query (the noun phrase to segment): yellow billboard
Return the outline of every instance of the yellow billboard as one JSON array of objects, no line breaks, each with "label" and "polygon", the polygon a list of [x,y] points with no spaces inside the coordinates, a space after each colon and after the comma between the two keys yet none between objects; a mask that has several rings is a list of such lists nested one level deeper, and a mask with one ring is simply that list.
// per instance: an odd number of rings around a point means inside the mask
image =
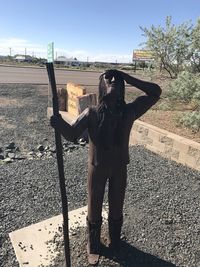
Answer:
[{"label": "yellow billboard", "polygon": [[152,51],[148,50],[133,50],[133,61],[136,60],[134,61],[138,60],[142,60],[144,61],[147,60],[145,61],[152,60],[153,60],[154,56],[153,58],[153,54]]}]

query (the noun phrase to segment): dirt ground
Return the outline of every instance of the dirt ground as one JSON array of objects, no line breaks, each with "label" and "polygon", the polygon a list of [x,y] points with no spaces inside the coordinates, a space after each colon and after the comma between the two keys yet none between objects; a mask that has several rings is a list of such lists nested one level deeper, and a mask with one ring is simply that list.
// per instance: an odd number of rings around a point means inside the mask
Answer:
[{"label": "dirt ground", "polygon": [[165,130],[192,140],[200,143],[200,132],[195,133],[191,130],[178,125],[177,120],[178,116],[179,116],[183,113],[180,111],[171,111],[153,110],[149,110],[146,114],[141,117],[140,119],[145,122],[158,127]]}]

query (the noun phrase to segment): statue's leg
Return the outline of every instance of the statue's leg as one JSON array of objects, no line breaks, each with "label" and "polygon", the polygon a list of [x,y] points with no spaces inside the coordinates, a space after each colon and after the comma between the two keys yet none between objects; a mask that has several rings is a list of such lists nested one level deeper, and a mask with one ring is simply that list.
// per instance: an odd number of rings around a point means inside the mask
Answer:
[{"label": "statue's leg", "polygon": [[93,222],[101,220],[102,211],[102,207],[105,189],[106,181],[109,175],[108,168],[101,166],[94,166],[91,164],[89,164],[88,173],[88,220]]},{"label": "statue's leg", "polygon": [[88,260],[89,264],[93,265],[97,264],[99,260],[100,248],[100,238],[102,218],[102,207],[105,188],[106,181],[107,177],[107,169],[98,166],[96,167],[92,165],[89,165],[88,178],[88,214],[87,219],[88,237],[87,250],[88,256]]},{"label": "statue's leg", "polygon": [[109,213],[108,220],[109,230],[110,246],[114,251],[118,253],[120,244],[120,240],[121,230],[123,222],[123,208],[125,193],[127,178],[127,167],[126,165],[122,165],[118,167],[113,169],[112,175],[110,179],[109,180],[109,191],[108,195],[109,207]]}]

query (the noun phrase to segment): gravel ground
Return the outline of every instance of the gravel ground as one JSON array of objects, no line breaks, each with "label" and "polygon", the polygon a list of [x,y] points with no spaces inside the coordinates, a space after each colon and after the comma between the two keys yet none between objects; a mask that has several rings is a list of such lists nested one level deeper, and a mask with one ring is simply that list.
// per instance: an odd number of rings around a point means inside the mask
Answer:
[{"label": "gravel ground", "polygon": [[[124,258],[113,259],[105,245],[102,249],[102,255],[99,266],[148,267],[168,267],[175,266],[200,267],[200,221],[199,216],[200,190],[200,179],[199,172],[163,158],[139,146],[130,147],[131,162],[128,167],[128,181],[124,212],[122,251]],[[61,206],[55,153],[43,154],[40,158],[34,157],[29,160],[26,156],[30,151],[34,151],[38,145],[53,146],[54,142],[54,135],[46,117],[47,99],[47,88],[39,86],[21,85],[0,85],[0,99],[2,104],[0,108],[1,130],[0,154],[5,156],[6,148],[12,141],[18,149],[18,154],[24,154],[24,159],[15,159],[7,165],[2,159],[0,167],[0,181],[1,185],[0,202],[0,267],[18,267],[8,234],[10,232],[61,213]],[[67,149],[64,155],[67,188],[69,204],[69,211],[86,205],[87,147],[78,145],[71,149]],[[85,229],[77,229],[77,233],[70,239],[72,264],[73,267],[87,266],[86,253],[85,249],[86,239]],[[102,240],[106,244],[107,225],[105,224],[102,231]],[[62,266],[62,254],[53,266]],[[107,202],[107,190],[104,201]]]}]

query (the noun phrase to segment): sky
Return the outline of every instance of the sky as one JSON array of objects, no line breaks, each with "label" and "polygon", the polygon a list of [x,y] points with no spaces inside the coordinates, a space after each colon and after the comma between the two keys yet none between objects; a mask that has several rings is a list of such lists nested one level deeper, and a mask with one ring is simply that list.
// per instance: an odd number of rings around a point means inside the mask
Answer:
[{"label": "sky", "polygon": [[166,17],[171,15],[173,24],[180,24],[190,20],[194,25],[200,15],[200,0],[141,0],[137,1],[131,0],[60,0],[0,0],[0,55],[26,54],[33,56],[42,57],[47,57],[47,43],[54,42],[55,57],[58,56],[75,57],[79,60],[84,61],[93,61],[120,62],[128,63],[132,61],[132,53],[134,49],[142,49],[145,45],[140,45],[146,41],[139,26],[150,28],[151,25],[158,26],[164,26]]}]

